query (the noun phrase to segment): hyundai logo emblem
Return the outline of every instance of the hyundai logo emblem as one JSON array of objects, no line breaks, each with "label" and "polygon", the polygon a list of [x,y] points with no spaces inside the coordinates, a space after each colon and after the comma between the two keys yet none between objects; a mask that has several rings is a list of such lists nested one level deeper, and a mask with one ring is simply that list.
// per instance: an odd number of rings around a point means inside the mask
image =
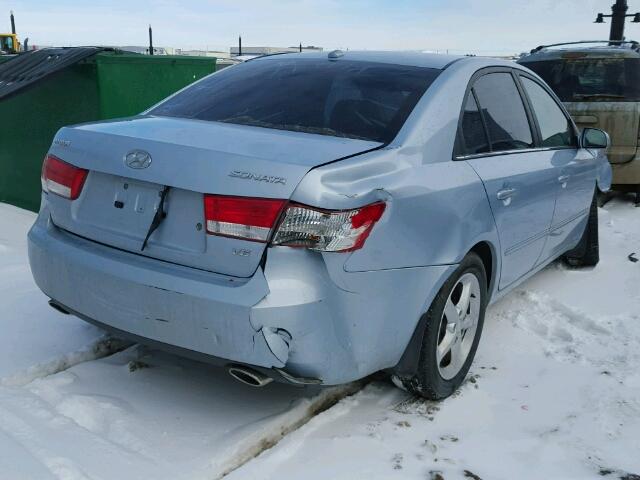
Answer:
[{"label": "hyundai logo emblem", "polygon": [[152,162],[152,157],[148,152],[141,150],[134,150],[127,153],[124,158],[126,165],[131,168],[136,169],[144,169],[150,166]]}]

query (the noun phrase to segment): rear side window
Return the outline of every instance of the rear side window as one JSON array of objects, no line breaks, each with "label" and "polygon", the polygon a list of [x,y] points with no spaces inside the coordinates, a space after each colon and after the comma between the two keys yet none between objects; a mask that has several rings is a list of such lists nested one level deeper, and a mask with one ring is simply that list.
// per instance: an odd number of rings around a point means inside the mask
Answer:
[{"label": "rear side window", "polygon": [[524,88],[528,96],[539,126],[541,135],[541,146],[550,148],[559,147],[573,147],[577,146],[577,140],[573,127],[561,109],[556,102],[548,93],[544,88],[534,81],[525,77],[520,77]]},{"label": "rear side window", "polygon": [[607,102],[640,101],[640,58],[569,58],[521,63],[535,72],[547,83],[563,102],[588,102],[603,101]]},{"label": "rear side window", "polygon": [[463,148],[464,154],[471,155],[489,152],[490,148],[483,123],[482,118],[473,94],[470,92],[467,98],[461,124],[461,136],[463,144]]},{"label": "rear side window", "polygon": [[287,58],[283,57],[254,60],[225,69],[204,79],[170,98],[148,113],[152,115],[179,117],[350,138],[370,140],[387,143],[393,139],[418,101],[439,74],[441,70],[381,63],[340,60]]},{"label": "rear side window", "polygon": [[534,144],[531,130],[522,99],[511,74],[507,73],[492,73],[480,77],[475,83],[473,87],[488,131],[491,148],[494,152],[532,148]]}]

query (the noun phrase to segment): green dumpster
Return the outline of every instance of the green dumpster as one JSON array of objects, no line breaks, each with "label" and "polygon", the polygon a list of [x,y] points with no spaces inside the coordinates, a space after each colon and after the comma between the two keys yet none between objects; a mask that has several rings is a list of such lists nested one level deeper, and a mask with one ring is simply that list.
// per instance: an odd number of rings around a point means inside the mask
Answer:
[{"label": "green dumpster", "polygon": [[216,59],[211,57],[153,56],[105,51],[93,55],[37,81],[9,96],[0,100],[0,114],[3,126],[0,130],[0,201],[37,211],[40,203],[40,172],[42,161],[57,130],[63,126],[71,124],[133,115],[137,114],[183,87],[215,71]]}]

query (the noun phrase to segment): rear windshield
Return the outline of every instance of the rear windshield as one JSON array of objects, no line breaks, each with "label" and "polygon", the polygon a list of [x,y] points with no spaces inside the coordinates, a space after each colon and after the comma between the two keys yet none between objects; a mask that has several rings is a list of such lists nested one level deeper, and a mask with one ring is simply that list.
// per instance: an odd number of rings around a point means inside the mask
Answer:
[{"label": "rear windshield", "polygon": [[564,59],[522,63],[523,65],[531,69],[544,79],[563,102],[603,101],[607,102],[626,101],[640,101],[640,58],[578,58],[576,59]]},{"label": "rear windshield", "polygon": [[388,144],[393,139],[420,98],[439,74],[441,70],[390,64],[342,60],[332,61],[325,59],[289,59],[273,58],[251,61],[228,68],[208,77],[177,94],[150,111],[149,115],[180,117],[350,138],[371,140]]}]

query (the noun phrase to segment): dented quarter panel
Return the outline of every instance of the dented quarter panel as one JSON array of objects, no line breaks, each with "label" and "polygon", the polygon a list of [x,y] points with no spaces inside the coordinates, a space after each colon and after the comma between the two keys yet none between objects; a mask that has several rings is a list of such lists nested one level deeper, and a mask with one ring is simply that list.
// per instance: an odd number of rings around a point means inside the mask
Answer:
[{"label": "dented quarter panel", "polygon": [[[362,271],[450,264],[458,263],[471,248],[480,241],[486,241],[498,252],[499,247],[495,225],[481,179],[466,162],[451,161],[460,110],[470,75],[488,61],[472,59],[452,65],[442,73],[423,97],[394,142],[385,148],[313,169],[306,175],[293,193],[292,199],[306,204],[338,209],[353,208],[380,200],[387,201],[387,209],[367,240],[367,248],[354,252],[344,263],[345,271]],[[495,65],[514,65],[496,59]]]},{"label": "dented quarter panel", "polygon": [[[497,245],[495,226],[482,183],[472,168],[465,162],[446,162],[422,163],[423,155],[420,150],[405,154],[402,150],[386,149],[316,169],[307,175],[294,194],[294,200],[313,205],[328,205],[332,208],[351,208],[380,200],[387,201],[386,211],[367,240],[367,248],[354,252],[344,263],[345,271],[359,271],[455,264],[477,243],[484,240]],[[303,194],[312,191],[313,197]]]}]

